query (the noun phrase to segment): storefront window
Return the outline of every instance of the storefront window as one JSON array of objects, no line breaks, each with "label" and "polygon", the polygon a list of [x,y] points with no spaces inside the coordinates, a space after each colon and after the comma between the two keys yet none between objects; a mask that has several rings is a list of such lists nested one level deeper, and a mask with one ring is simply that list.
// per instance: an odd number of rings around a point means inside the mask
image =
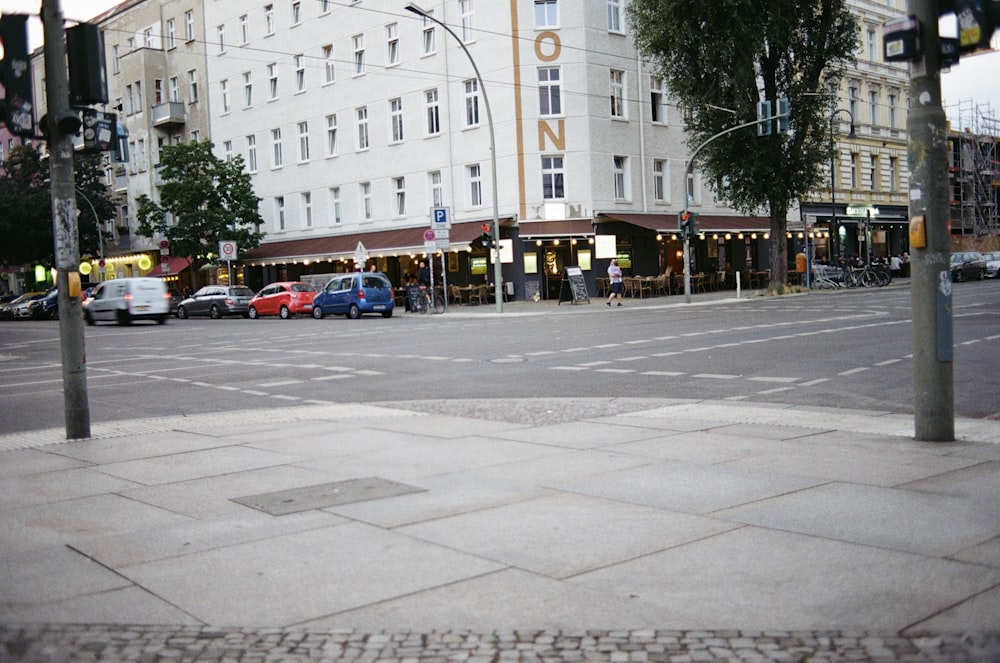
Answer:
[{"label": "storefront window", "polygon": [[524,256],[524,274],[538,274],[538,267],[537,254],[531,253],[526,253]]},{"label": "storefront window", "polygon": [[581,270],[588,271],[592,270],[591,252],[589,249],[577,250],[577,262]]}]

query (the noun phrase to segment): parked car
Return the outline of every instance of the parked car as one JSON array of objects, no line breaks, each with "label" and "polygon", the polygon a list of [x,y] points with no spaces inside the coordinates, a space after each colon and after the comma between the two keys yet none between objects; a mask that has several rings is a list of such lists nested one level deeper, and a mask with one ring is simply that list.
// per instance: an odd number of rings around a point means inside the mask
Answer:
[{"label": "parked car", "polygon": [[981,254],[986,262],[986,267],[985,274],[987,278],[997,278],[1000,271],[1000,251],[995,251],[993,252]]},{"label": "parked car", "polygon": [[[18,317],[26,317],[27,305],[33,300],[42,297],[46,293],[40,292],[29,292],[23,294],[4,305],[0,311],[0,319],[7,320],[12,320]],[[26,314],[23,316],[15,314],[17,312],[23,310]]]},{"label": "parked car", "polygon": [[284,320],[295,314],[310,314],[313,309],[313,301],[317,294],[316,290],[311,284],[304,282],[276,282],[265,287],[250,300],[248,307],[248,314],[251,319],[255,319],[260,316],[277,315]]},{"label": "parked car", "polygon": [[248,306],[255,293],[250,288],[242,285],[209,285],[201,288],[190,297],[183,300],[178,304],[177,311],[178,318],[185,319],[191,316],[206,315],[214,319],[236,315],[248,317]]},{"label": "parked car", "polygon": [[178,307],[180,303],[184,298],[183,293],[179,290],[172,288],[168,288],[169,304],[170,315],[177,316]]},{"label": "parked car", "polygon": [[105,281],[97,285],[90,297],[83,302],[83,313],[86,324],[92,325],[99,321],[110,321],[126,326],[135,320],[154,320],[159,324],[164,324],[169,316],[169,297],[165,282],[158,278],[146,277],[131,277]]},{"label": "parked car", "polygon": [[58,304],[58,290],[55,287],[46,293],[43,297],[30,301],[28,305],[27,316],[32,319],[58,319],[59,315]]},{"label": "parked car", "polygon": [[950,265],[952,281],[965,281],[975,278],[980,280],[984,278],[986,271],[986,262],[979,253],[971,251],[965,251],[952,253]]},{"label": "parked car", "polygon": [[379,313],[385,318],[391,317],[394,309],[394,295],[392,285],[385,274],[377,272],[357,272],[338,275],[331,279],[313,301],[312,313],[314,318],[320,319],[329,314],[336,315],[344,315],[351,319],[356,319],[366,313]]}]

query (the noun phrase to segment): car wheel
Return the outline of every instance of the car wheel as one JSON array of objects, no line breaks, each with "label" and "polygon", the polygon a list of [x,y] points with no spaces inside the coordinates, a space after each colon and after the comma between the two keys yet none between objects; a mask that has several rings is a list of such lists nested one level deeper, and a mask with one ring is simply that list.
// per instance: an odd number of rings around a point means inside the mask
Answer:
[{"label": "car wheel", "polygon": [[87,325],[92,326],[95,324],[95,320],[89,310],[84,312],[84,320]]},{"label": "car wheel", "polygon": [[210,317],[213,319],[220,319],[222,316],[221,311],[217,305],[212,305],[210,309]]},{"label": "car wheel", "polygon": [[312,318],[319,320],[324,317],[324,313],[322,309],[318,306],[314,306],[312,310]]},{"label": "car wheel", "polygon": [[258,313],[255,307],[251,306],[248,311],[248,317],[251,319],[258,319]]},{"label": "car wheel", "polygon": [[390,310],[386,310],[381,313],[382,317],[385,318],[391,318],[394,311]]},{"label": "car wheel", "polygon": [[119,310],[117,316],[119,325],[131,325],[131,319],[130,315],[127,310]]},{"label": "car wheel", "polygon": [[187,319],[188,315],[185,307],[183,306],[179,306],[177,310],[177,315],[179,319]]},{"label": "car wheel", "polygon": [[955,274],[955,276],[953,280],[957,282],[960,282],[964,280],[964,275],[962,270],[958,270]]},{"label": "car wheel", "polygon": [[165,314],[164,316],[158,317],[156,320],[157,324],[162,325],[166,324],[167,320],[167,316]]},{"label": "car wheel", "polygon": [[282,319],[288,319],[291,317],[291,313],[288,307],[283,305],[279,311],[279,317]]},{"label": "car wheel", "polygon": [[359,307],[355,304],[352,303],[346,316],[350,319],[356,319],[360,318],[361,313]]}]

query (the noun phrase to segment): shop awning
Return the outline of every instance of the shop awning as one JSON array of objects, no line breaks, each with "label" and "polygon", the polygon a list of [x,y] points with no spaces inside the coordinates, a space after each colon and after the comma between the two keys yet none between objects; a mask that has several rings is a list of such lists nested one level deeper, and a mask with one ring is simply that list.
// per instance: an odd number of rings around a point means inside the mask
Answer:
[{"label": "shop awning", "polygon": [[176,256],[168,256],[165,263],[161,260],[160,264],[154,265],[148,276],[173,276],[178,274],[191,265],[191,258]]},{"label": "shop awning", "polygon": [[521,221],[518,226],[520,239],[532,239],[558,237],[589,237],[594,235],[593,220],[589,219],[558,220],[554,221]]},{"label": "shop awning", "polygon": [[[424,252],[424,235],[429,226],[421,226],[371,232],[361,232],[264,243],[257,248],[247,251],[244,256],[244,263],[251,264],[278,263],[309,260],[310,261],[337,260],[353,257],[359,240],[372,257]],[[452,249],[464,250],[483,233],[482,221],[451,224],[449,240]]]},{"label": "shop awning", "polygon": [[[697,216],[700,232],[770,232],[770,219],[766,217],[735,215],[699,215]],[[611,222],[618,221],[663,233],[677,232],[678,228],[677,214],[607,213],[598,213],[597,222]]]}]

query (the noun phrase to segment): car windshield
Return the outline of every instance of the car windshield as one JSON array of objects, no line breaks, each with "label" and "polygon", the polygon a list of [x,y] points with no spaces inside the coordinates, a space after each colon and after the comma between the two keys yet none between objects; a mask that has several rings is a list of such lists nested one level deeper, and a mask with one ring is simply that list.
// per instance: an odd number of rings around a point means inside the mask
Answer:
[{"label": "car windshield", "polygon": [[255,293],[249,288],[245,286],[236,286],[229,289],[232,296],[249,297],[253,297]]}]

